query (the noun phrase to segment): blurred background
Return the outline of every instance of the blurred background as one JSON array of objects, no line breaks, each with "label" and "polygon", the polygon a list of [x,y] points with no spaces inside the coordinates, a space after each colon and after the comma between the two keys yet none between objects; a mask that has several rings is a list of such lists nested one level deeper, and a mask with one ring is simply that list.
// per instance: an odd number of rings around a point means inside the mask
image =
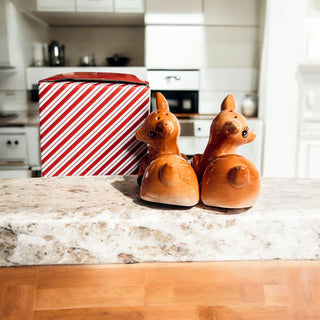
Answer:
[{"label": "blurred background", "polygon": [[195,153],[202,152],[208,139],[209,128],[214,115],[219,112],[221,102],[228,93],[235,96],[238,112],[242,112],[248,119],[250,127],[256,132],[257,138],[253,143],[239,148],[239,153],[244,154],[255,163],[263,177],[280,177],[320,178],[320,0],[312,0],[93,0],[0,0],[0,177],[33,177],[41,175],[37,86],[39,80],[60,73],[80,71],[133,73],[143,80],[149,80],[152,92],[161,91],[167,97],[172,111],[176,113],[181,122],[181,136],[179,142],[182,151],[190,157]]}]

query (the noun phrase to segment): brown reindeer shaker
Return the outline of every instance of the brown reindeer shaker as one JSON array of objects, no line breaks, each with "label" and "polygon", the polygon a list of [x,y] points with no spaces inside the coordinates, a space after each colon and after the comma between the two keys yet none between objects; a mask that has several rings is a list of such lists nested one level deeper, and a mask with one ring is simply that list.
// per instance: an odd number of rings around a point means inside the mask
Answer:
[{"label": "brown reindeer shaker", "polygon": [[193,159],[193,166],[196,173],[201,184],[201,199],[204,205],[228,208],[241,208],[250,207],[255,203],[258,198],[260,190],[260,178],[259,173],[255,167],[249,160],[242,156],[235,154],[237,146],[252,142],[255,138],[255,134],[249,129],[247,120],[240,114],[235,111],[235,103],[233,95],[228,95],[223,102],[221,106],[221,112],[216,116],[211,125],[209,141],[203,154],[196,154]]},{"label": "brown reindeer shaker", "polygon": [[180,153],[177,142],[180,131],[178,119],[169,111],[169,107],[166,100],[161,93],[157,93],[156,98],[157,106],[157,110],[151,113],[145,121],[142,127],[136,133],[136,138],[141,141],[148,143],[148,154],[142,161],[139,170],[139,179],[141,182],[140,194],[141,198],[148,201],[169,204],[184,206],[192,206],[198,203],[199,199],[199,191],[198,180],[196,174],[184,155]]}]

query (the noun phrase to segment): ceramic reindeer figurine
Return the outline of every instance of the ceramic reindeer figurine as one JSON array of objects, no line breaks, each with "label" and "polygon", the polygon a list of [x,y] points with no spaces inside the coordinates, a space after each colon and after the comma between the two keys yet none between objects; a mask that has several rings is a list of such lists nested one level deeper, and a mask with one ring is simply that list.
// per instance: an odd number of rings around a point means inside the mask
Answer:
[{"label": "ceramic reindeer figurine", "polygon": [[193,161],[193,166],[198,178],[201,183],[201,199],[204,205],[228,208],[241,208],[250,207],[255,203],[258,198],[260,189],[260,178],[259,173],[255,167],[249,160],[242,156],[236,154],[236,148],[241,145],[252,142],[255,138],[255,134],[249,129],[247,120],[240,114],[235,111],[235,103],[233,95],[228,95],[223,102],[221,106],[221,112],[216,116],[211,125],[209,141],[203,154],[194,156]]},{"label": "ceramic reindeer figurine", "polygon": [[143,125],[136,133],[136,138],[141,141],[148,143],[148,154],[142,161],[139,170],[139,175],[142,176],[140,192],[141,198],[148,201],[183,206],[192,206],[198,203],[199,199],[199,187],[197,177],[192,167],[186,159],[180,152],[177,143],[180,130],[178,119],[169,110],[168,103],[161,93],[157,93],[156,97],[157,109],[148,116]]}]

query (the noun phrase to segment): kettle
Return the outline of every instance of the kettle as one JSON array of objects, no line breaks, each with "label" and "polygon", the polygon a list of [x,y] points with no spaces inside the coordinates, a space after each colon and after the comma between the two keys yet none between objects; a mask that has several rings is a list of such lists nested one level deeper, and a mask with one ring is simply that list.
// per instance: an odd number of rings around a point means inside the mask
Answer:
[{"label": "kettle", "polygon": [[59,46],[59,45],[58,41],[54,40],[49,44],[49,65],[52,66],[64,66],[65,64],[65,46],[63,45]]}]

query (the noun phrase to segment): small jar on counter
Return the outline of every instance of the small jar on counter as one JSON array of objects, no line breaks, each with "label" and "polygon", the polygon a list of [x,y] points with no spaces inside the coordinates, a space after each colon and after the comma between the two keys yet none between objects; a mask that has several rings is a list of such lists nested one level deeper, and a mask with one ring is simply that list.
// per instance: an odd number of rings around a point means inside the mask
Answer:
[{"label": "small jar on counter", "polygon": [[246,94],[245,98],[242,102],[241,107],[241,113],[246,117],[253,117],[257,116],[257,105],[252,95],[248,94]]}]

